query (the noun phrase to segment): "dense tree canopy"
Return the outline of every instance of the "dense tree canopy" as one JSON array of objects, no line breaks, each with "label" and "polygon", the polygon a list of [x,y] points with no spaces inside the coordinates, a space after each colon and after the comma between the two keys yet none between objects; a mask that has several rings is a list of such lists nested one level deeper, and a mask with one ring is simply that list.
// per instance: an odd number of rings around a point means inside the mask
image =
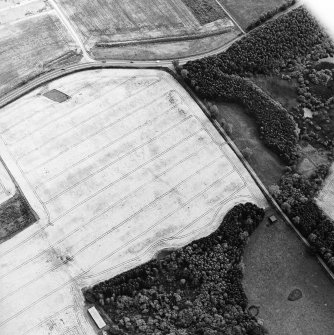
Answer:
[{"label": "dense tree canopy", "polygon": [[[273,21],[269,22],[232,45],[227,51],[218,55],[188,62],[180,73],[188,80],[190,84],[203,98],[220,98],[224,100],[238,102],[245,106],[250,113],[254,116],[259,127],[259,131],[265,143],[280,155],[285,161],[290,162],[296,159],[296,146],[297,142],[296,125],[294,121],[287,111],[254,84],[244,78],[251,74],[261,74],[278,73],[282,71],[289,71],[301,58],[305,57],[319,44],[327,42],[327,37],[312,16],[303,8],[299,8]],[[327,52],[331,54],[332,50],[329,45]]]},{"label": "dense tree canopy", "polygon": [[279,185],[271,187],[271,192],[278,202],[300,231],[309,241],[314,250],[322,256],[333,271],[334,269],[334,239],[334,222],[327,217],[317,205],[314,199],[321,187],[324,180],[328,174],[328,166],[323,165],[319,167],[309,178],[293,171],[288,171],[282,178]]},{"label": "dense tree canopy", "polygon": [[100,284],[85,292],[86,301],[98,303],[112,319],[110,334],[149,334],[210,335],[227,334],[231,335],[252,334],[263,334],[264,331],[255,318],[246,312],[247,298],[243,290],[242,283],[243,272],[240,262],[247,240],[264,216],[264,211],[253,204],[248,203],[235,206],[226,216],[218,229],[209,236],[193,242],[182,248],[172,252],[161,260],[153,260],[143,265]]},{"label": "dense tree canopy", "polygon": [[300,7],[287,14],[280,17],[276,20],[269,22],[258,29],[249,33],[247,36],[233,44],[226,52],[213,56],[190,62],[185,67],[188,71],[201,73],[214,71],[218,69],[223,72],[229,74],[233,74],[244,75],[248,73],[270,73],[289,66],[289,63],[301,57],[305,57],[312,49],[316,45],[323,43],[327,38],[317,22],[306,9]]},{"label": "dense tree canopy", "polygon": [[188,78],[191,78],[191,85],[195,86],[199,95],[204,98],[220,98],[226,101],[238,102],[244,106],[247,110],[255,119],[259,129],[259,132],[265,144],[280,155],[283,160],[290,162],[296,159],[297,155],[296,145],[297,143],[297,137],[295,124],[293,120],[285,109],[259,88],[255,84],[248,80],[236,75],[229,75],[218,71],[215,73],[207,73],[199,74],[187,73]]},{"label": "dense tree canopy", "polygon": [[[320,166],[310,178],[297,173],[297,158],[300,152],[298,144],[310,144],[314,148],[325,151],[329,161],[334,159],[334,63],[332,58],[334,54],[334,44],[312,16],[304,7],[299,8],[263,25],[232,45],[226,52],[199,60],[188,62],[181,71],[182,75],[201,97],[241,103],[257,122],[259,133],[265,144],[278,154],[287,162],[294,162],[288,172],[283,176],[279,185],[275,185],[271,190],[283,209],[290,217],[319,254],[323,256],[329,266],[334,270],[334,222],[325,216],[314,200],[328,171],[328,166]],[[288,111],[255,85],[250,79],[259,75],[268,75],[292,82],[291,89],[296,90],[297,104]]]}]

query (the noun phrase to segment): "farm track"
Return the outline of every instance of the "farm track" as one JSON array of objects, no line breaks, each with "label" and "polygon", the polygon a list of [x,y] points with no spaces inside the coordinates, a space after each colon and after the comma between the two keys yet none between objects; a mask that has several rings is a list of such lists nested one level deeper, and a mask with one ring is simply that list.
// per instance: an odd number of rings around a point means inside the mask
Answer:
[{"label": "farm track", "polygon": [[247,34],[246,33],[244,30],[231,14],[218,0],[215,0],[218,6],[222,8],[232,21],[239,29],[243,34]]},{"label": "farm track", "polygon": [[53,7],[58,15],[59,18],[70,34],[75,41],[79,46],[82,52],[84,57],[87,62],[94,62],[94,59],[91,58],[87,52],[85,47],[78,34],[68,19],[67,19],[62,10],[54,0],[49,0],[50,3]]}]

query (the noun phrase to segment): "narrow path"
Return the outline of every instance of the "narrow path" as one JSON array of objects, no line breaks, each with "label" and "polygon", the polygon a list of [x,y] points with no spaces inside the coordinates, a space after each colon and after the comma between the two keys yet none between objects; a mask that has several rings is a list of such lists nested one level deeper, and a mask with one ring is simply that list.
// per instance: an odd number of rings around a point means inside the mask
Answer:
[{"label": "narrow path", "polygon": [[218,5],[223,9],[232,21],[240,30],[243,34],[247,34],[246,33],[243,29],[234,18],[225,7],[221,4],[219,0],[215,0]]},{"label": "narrow path", "polygon": [[96,62],[96,60],[92,59],[87,52],[84,45],[79,36],[62,10],[54,0],[49,0],[49,2],[55,10],[57,13],[59,18],[66,28],[74,40],[79,46],[82,51],[84,59],[88,62],[90,63],[92,62]]}]

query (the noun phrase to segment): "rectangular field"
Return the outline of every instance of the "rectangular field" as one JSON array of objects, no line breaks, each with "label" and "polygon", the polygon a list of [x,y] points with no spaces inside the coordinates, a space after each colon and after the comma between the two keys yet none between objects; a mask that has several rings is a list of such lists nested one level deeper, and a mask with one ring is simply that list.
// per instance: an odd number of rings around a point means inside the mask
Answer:
[{"label": "rectangular field", "polygon": [[78,62],[81,57],[78,53],[77,46],[53,11],[43,1],[37,0],[23,3],[9,8],[0,10],[0,46],[1,50],[0,61],[1,84],[0,85],[0,96],[4,94],[28,80],[55,67],[59,63],[66,63]]},{"label": "rectangular field", "polygon": [[64,12],[74,26],[89,51],[97,43],[133,43],[144,40],[165,39],[175,39],[192,35],[200,36],[209,34],[229,31],[234,28],[234,24],[225,13],[222,8],[218,6],[215,0],[207,0],[195,6],[192,1],[172,0],[83,0],[79,1],[61,0],[54,0]]},{"label": "rectangular field", "polygon": [[[78,73],[62,78],[34,91],[0,111],[0,144],[7,155],[7,162],[41,220],[26,231],[24,237],[18,235],[7,243],[0,245],[0,311],[0,333],[15,335],[47,335],[51,320],[60,330],[55,335],[68,333],[73,327],[76,335],[94,334],[85,321],[82,309],[83,301],[79,293],[82,288],[106,279],[149,260],[161,249],[182,246],[215,230],[228,210],[238,203],[253,202],[265,208],[266,200],[240,161],[187,92],[167,73],[154,70],[97,70]],[[68,95],[70,99],[61,103],[49,100],[42,94],[55,88]],[[66,308],[74,309],[78,316],[68,325],[60,325],[60,319]]]},{"label": "rectangular field", "polygon": [[226,9],[233,17],[239,24],[244,30],[253,22],[259,19],[261,15],[266,13],[279,7],[287,2],[287,0],[243,0],[239,1],[233,0],[218,0]]}]

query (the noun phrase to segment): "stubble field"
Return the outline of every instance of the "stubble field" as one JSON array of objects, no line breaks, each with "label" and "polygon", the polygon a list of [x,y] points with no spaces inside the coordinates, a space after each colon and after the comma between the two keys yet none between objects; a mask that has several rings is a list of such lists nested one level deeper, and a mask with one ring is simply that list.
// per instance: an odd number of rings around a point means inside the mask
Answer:
[{"label": "stubble field", "polygon": [[[7,163],[32,206],[40,218],[39,222],[0,246],[0,264],[2,271],[0,278],[0,334],[40,335],[53,334],[93,334],[83,309],[81,289],[116,275],[149,260],[161,249],[183,246],[193,240],[207,235],[217,228],[225,214],[237,203],[251,201],[262,207],[266,206],[265,199],[239,160],[186,91],[167,73],[154,70],[98,70],[78,73],[58,80],[31,93],[0,111],[1,146]],[[52,89],[57,89],[72,97],[65,102],[59,103],[47,99],[43,94]],[[71,315],[71,322],[64,325],[60,320],[67,316]]]},{"label": "stubble field", "polygon": [[[113,47],[124,45],[155,41],[163,42],[175,40],[186,40],[192,37],[203,37],[221,33],[229,32],[236,29],[233,23],[222,9],[214,0],[207,0],[206,2],[211,4],[213,14],[206,17],[198,13],[195,9],[199,8],[201,4],[194,4],[191,0],[192,6],[188,6],[181,0],[158,0],[153,2],[148,0],[114,0],[110,1],[104,0],[84,0],[78,1],[60,0],[56,0],[56,2],[64,12],[74,26],[85,45],[87,50],[91,50],[95,47],[104,46]],[[207,11],[203,10],[199,13],[207,13]]]},{"label": "stubble field", "polygon": [[1,84],[0,85],[0,96],[23,83],[59,65],[78,62],[81,57],[78,53],[77,46],[49,5],[46,2],[39,0],[28,2],[24,1],[19,4],[12,3],[8,3],[9,6],[0,9],[0,46],[1,50],[0,61]]}]

